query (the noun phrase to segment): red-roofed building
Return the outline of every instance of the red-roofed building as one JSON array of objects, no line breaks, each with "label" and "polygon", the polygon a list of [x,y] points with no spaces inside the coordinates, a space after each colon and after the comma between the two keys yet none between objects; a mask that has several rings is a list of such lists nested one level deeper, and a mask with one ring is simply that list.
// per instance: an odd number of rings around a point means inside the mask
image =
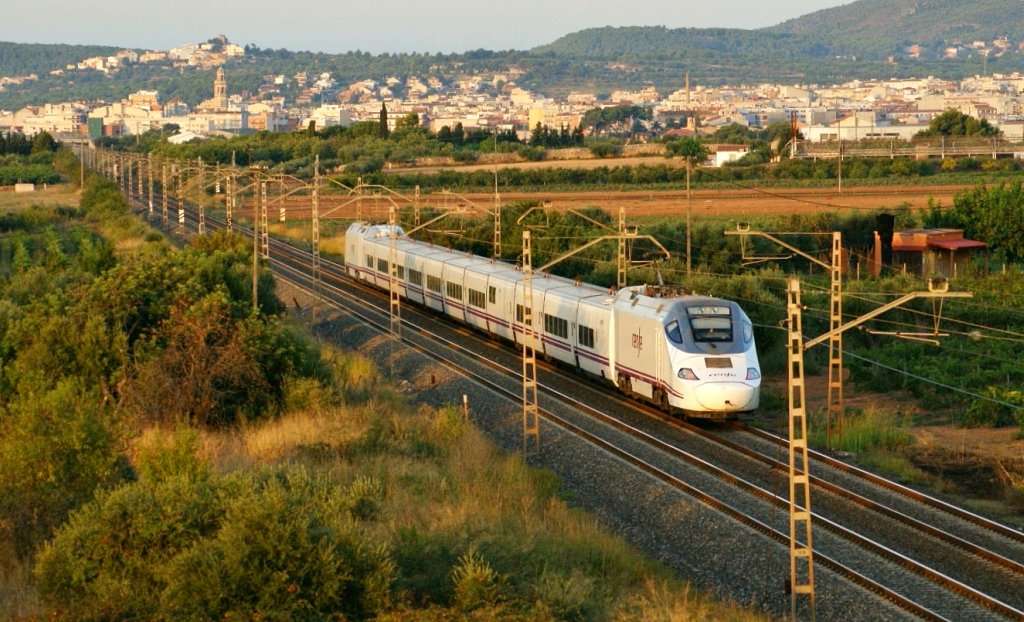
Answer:
[{"label": "red-roofed building", "polygon": [[[979,251],[988,245],[984,242],[963,238],[963,230],[942,228],[920,228],[893,232],[892,244],[893,267],[925,277],[939,275],[954,278],[961,273]],[[876,257],[879,264],[881,257],[880,241],[876,233]]]}]

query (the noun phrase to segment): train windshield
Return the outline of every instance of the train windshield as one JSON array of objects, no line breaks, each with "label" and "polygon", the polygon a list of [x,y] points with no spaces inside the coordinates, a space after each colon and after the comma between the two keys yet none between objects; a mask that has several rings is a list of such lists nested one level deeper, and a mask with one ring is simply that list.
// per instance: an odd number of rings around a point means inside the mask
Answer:
[{"label": "train windshield", "polygon": [[713,305],[705,305],[701,306],[690,306],[686,310],[694,341],[698,343],[709,343],[732,342],[733,337],[731,309],[727,306]]}]

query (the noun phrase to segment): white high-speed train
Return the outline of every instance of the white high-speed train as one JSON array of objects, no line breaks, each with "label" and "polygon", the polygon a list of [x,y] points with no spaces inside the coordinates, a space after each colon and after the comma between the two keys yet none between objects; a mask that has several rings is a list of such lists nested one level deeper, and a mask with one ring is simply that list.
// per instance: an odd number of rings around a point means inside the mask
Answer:
[{"label": "white high-speed train", "polygon": [[[612,383],[619,390],[654,403],[666,411],[701,418],[729,419],[758,407],[761,377],[751,321],[734,301],[687,294],[665,286],[633,286],[614,291],[573,280],[534,273],[532,281],[536,352]],[[398,295],[501,339],[522,343],[523,273],[515,266],[413,240],[397,228]],[[390,286],[391,226],[356,222],[348,228],[345,241],[345,264],[348,275],[386,290]]]}]

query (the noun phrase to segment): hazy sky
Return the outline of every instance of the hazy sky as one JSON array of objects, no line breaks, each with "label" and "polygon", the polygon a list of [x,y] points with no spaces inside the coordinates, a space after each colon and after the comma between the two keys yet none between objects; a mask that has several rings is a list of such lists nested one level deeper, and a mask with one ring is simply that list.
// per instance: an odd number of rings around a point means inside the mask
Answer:
[{"label": "hazy sky", "polygon": [[657,25],[669,27],[731,27],[751,29],[769,26],[817,10],[849,3],[853,0],[579,0],[358,0],[104,0],[96,3],[77,0],[9,0],[0,14],[0,42],[92,44],[165,50],[183,43],[204,41],[221,33],[241,45],[338,53],[357,49],[377,54],[385,52],[462,52],[481,48],[491,50],[526,49],[554,41],[561,36],[587,27]]}]

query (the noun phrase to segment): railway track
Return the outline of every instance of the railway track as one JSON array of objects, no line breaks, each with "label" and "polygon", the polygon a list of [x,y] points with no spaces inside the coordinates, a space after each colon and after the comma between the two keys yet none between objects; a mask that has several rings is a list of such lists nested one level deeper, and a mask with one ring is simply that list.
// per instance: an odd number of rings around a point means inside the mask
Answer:
[{"label": "railway track", "polygon": [[[933,620],[1024,620],[1024,534],[816,452],[811,466],[816,562],[848,581],[874,593],[917,618]],[[682,422],[549,366],[542,366],[541,389],[545,404],[542,415],[550,422],[676,490],[711,507],[777,544],[787,544],[786,501],[778,494],[787,468],[781,459],[787,441],[742,425],[706,427]],[[403,330],[403,342],[515,402],[521,399],[518,353],[496,350],[493,343],[462,327],[455,326],[405,306],[402,321],[415,331]],[[388,332],[387,297],[348,281],[341,266],[324,261],[324,297]],[[300,287],[311,289],[307,254],[277,240],[270,241],[276,274]],[[207,217],[207,229],[219,229],[224,223]],[[186,227],[195,229],[194,215],[189,209]],[[365,307],[372,294],[377,307]],[[446,348],[430,347],[440,341]]]}]

